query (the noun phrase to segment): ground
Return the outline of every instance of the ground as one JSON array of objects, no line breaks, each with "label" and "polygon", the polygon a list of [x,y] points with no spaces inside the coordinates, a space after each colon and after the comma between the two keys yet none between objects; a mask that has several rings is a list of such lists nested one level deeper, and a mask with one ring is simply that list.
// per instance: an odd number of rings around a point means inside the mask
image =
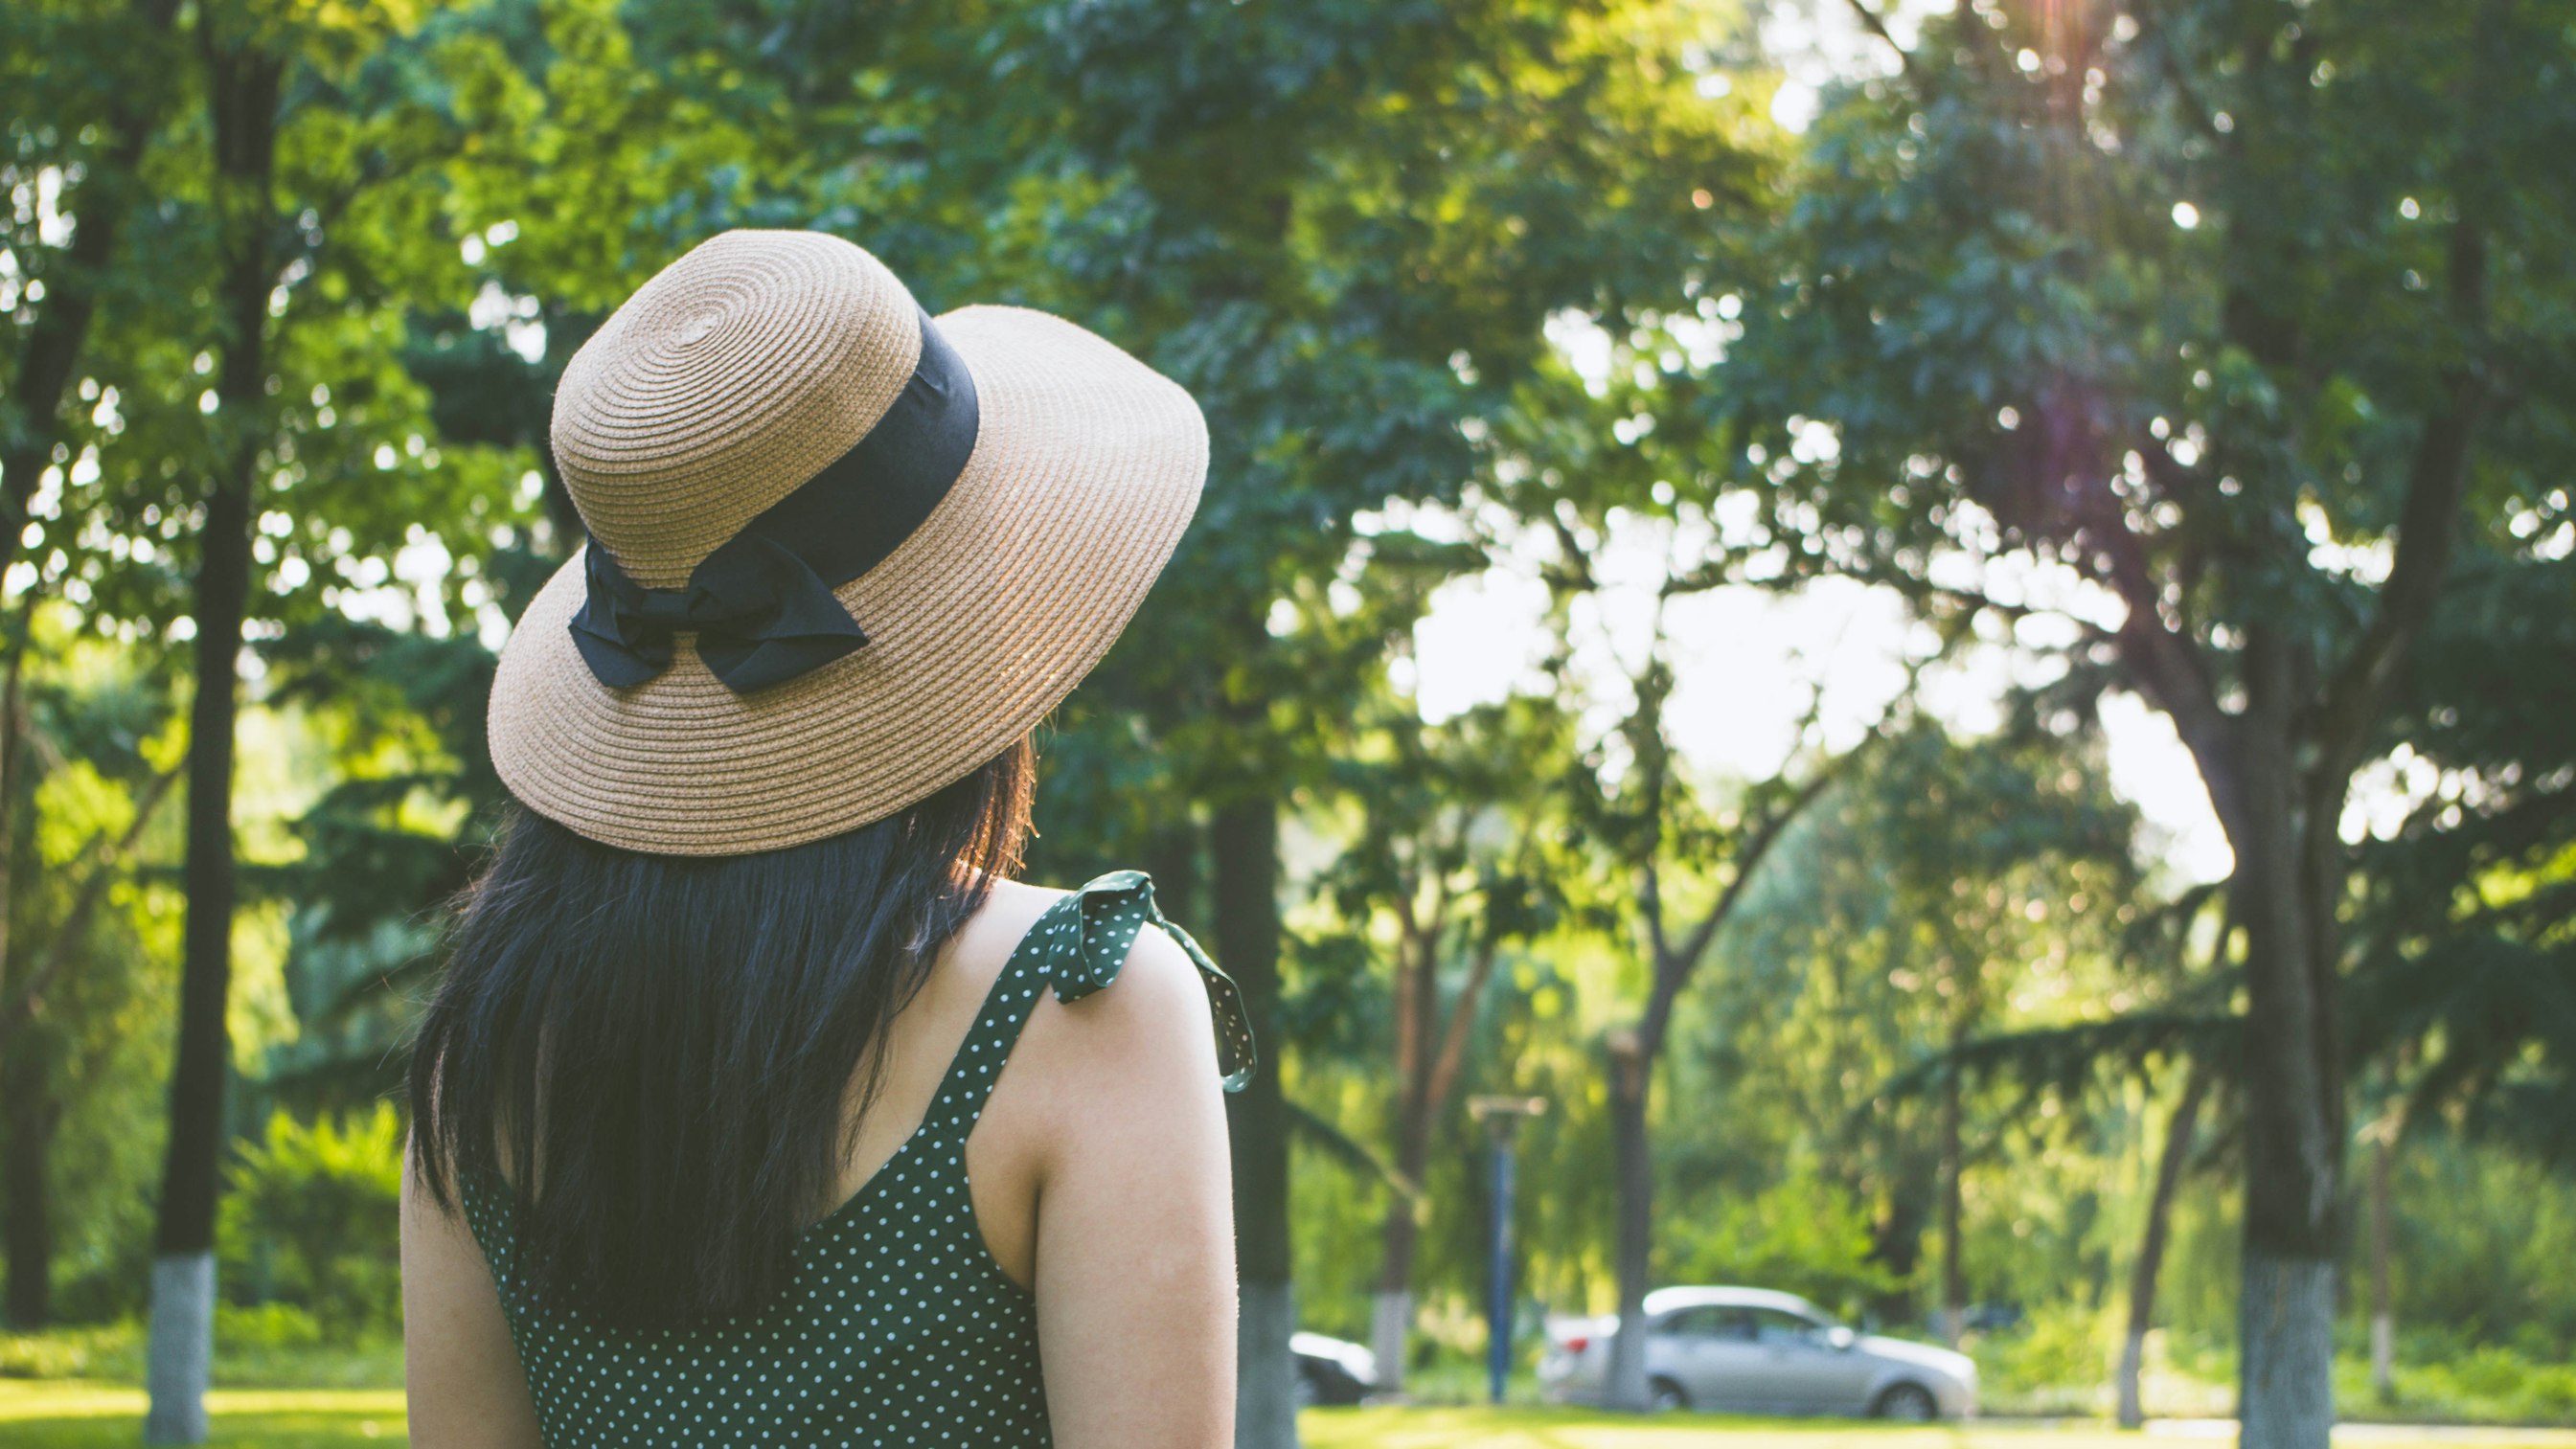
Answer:
[{"label": "ground", "polygon": [[[218,1389],[209,1396],[213,1446],[259,1446],[263,1449],[340,1449],[344,1446],[398,1445],[406,1442],[404,1397],[400,1390],[298,1389]],[[10,1449],[124,1449],[138,1443],[145,1397],[138,1388],[89,1382],[0,1380],[0,1446]]]},{"label": "ground", "polygon": [[[1899,1428],[1846,1421],[1769,1421],[1686,1415],[1640,1421],[1573,1410],[1372,1409],[1311,1411],[1301,1424],[1307,1449],[1658,1449],[2133,1449],[2141,1438],[2100,1426],[1991,1421],[1964,1427]],[[404,1442],[404,1404],[400,1390],[217,1390],[211,1397],[215,1445],[292,1449],[379,1449]],[[144,1398],[137,1389],[95,1382],[0,1380],[0,1445],[8,1449],[124,1449],[136,1442]],[[2576,1449],[2576,1429],[2457,1429],[2353,1425],[2337,1431],[2338,1449]],[[2231,1426],[2210,1420],[2153,1425],[2144,1438],[2184,1449],[2182,1441],[2227,1439]]]},{"label": "ground", "polygon": [[[1904,1427],[1849,1420],[1759,1420],[1680,1414],[1643,1420],[1571,1410],[1364,1409],[1310,1411],[1301,1425],[1305,1449],[1440,1449],[1471,1444],[1478,1449],[2139,1449],[2142,1439],[2173,1449],[2190,1449],[2189,1440],[2232,1445],[2233,1424],[2215,1421],[2158,1422],[2143,1435],[2127,1434],[2105,1425],[1994,1419],[1965,1426]],[[2461,1429],[2350,1425],[2336,1432],[2337,1449],[2576,1449],[2576,1430]]]}]

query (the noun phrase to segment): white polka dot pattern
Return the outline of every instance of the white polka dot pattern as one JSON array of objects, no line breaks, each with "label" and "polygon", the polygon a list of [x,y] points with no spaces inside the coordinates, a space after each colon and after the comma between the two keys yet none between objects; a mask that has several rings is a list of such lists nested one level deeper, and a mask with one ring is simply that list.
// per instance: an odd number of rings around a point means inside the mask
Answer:
[{"label": "white polka dot pattern", "polygon": [[620,1331],[537,1301],[515,1263],[514,1201],[505,1183],[469,1174],[460,1184],[467,1220],[489,1261],[549,1449],[667,1449],[704,1445],[1044,1446],[1050,1441],[1032,1295],[1005,1275],[983,1244],[965,1166],[965,1142],[1043,986],[1070,1002],[1112,983],[1145,923],[1163,926],[1199,967],[1215,1010],[1226,1090],[1238,1090],[1254,1068],[1253,1046],[1234,984],[1187,935],[1162,918],[1143,873],[1109,873],[1051,906],[1012,953],[918,1129],[846,1204],[799,1236],[791,1284],[758,1315],[678,1329]]}]

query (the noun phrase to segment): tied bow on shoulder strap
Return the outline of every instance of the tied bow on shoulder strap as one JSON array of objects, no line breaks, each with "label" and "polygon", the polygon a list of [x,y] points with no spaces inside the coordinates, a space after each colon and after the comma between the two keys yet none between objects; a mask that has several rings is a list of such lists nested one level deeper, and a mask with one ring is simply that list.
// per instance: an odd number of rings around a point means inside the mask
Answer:
[{"label": "tied bow on shoulder strap", "polygon": [[1145,924],[1159,925],[1182,949],[1199,972],[1214,1016],[1223,1090],[1237,1093],[1249,1082],[1256,1065],[1255,1047],[1238,987],[1187,932],[1164,917],[1156,903],[1150,879],[1143,872],[1128,870],[1109,873],[1090,882],[1059,908],[1078,911],[1078,929],[1051,941],[1046,968],[1056,998],[1067,1003],[1078,1001],[1115,981]]}]

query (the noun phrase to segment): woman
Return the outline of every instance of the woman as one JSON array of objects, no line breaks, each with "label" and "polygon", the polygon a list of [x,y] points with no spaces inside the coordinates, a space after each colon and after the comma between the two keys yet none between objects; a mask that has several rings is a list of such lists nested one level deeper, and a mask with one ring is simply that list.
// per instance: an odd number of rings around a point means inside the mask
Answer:
[{"label": "woman", "polygon": [[932,320],[872,255],[819,234],[733,231],[696,248],[642,287],[571,361],[553,406],[552,447],[591,540],[527,608],[500,660],[489,719],[494,765],[524,810],[466,905],[414,1054],[402,1245],[412,1442],[420,1448],[701,1445],[1215,1446],[1230,1442],[1235,1308],[1222,1101],[1252,1067],[1234,987],[1125,872],[1067,894],[1012,882],[1029,813],[1032,728],[1107,650],[1187,526],[1206,467],[1204,422],[1184,391],[1083,328],[1034,311],[974,306]]}]

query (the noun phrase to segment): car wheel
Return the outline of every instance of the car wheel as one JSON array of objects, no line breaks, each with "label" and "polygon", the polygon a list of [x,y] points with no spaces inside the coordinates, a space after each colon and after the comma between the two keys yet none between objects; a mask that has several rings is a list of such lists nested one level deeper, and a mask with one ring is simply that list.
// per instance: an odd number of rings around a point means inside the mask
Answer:
[{"label": "car wheel", "polygon": [[1679,1384],[1667,1378],[1657,1377],[1650,1383],[1649,1406],[1652,1411],[1661,1413],[1688,1410],[1691,1406],[1689,1397]]},{"label": "car wheel", "polygon": [[1293,1389],[1293,1403],[1295,1410],[1300,1412],[1317,1406],[1322,1397],[1312,1375],[1301,1368],[1295,1375]]},{"label": "car wheel", "polygon": [[1881,1418],[1909,1422],[1928,1422],[1938,1417],[1938,1406],[1932,1394],[1922,1386],[1911,1383],[1899,1383],[1888,1388],[1880,1394],[1873,1408],[1874,1415]]}]

